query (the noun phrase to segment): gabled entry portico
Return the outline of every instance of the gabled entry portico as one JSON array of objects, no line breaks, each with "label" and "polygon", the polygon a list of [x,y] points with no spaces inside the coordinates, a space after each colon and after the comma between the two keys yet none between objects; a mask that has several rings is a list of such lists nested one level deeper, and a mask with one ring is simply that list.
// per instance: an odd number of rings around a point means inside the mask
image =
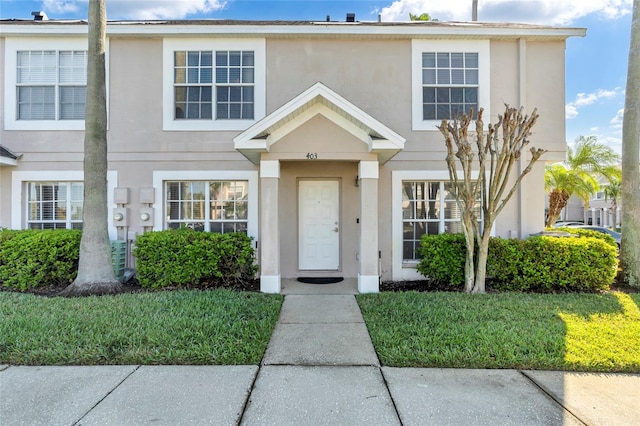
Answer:
[{"label": "gabled entry portico", "polygon": [[234,139],[235,148],[253,162],[260,165],[260,226],[259,235],[261,292],[280,293],[282,279],[308,274],[323,275],[339,274],[358,278],[358,289],[361,293],[378,291],[380,273],[378,263],[378,167],[404,148],[405,139],[321,83],[316,84],[269,115]]}]

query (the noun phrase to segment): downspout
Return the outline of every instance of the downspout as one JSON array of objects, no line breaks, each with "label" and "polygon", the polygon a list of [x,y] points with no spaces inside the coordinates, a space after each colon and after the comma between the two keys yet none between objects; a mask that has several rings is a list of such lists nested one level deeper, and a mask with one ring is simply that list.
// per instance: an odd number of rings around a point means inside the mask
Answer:
[{"label": "downspout", "polygon": [[[527,102],[527,96],[526,92],[527,82],[526,66],[527,48],[527,43],[525,39],[520,38],[518,41],[519,61],[519,101],[520,107],[525,107]],[[525,213],[527,211],[523,194],[523,185],[521,184],[517,191],[518,197],[518,233],[517,238],[523,238],[525,231],[526,224]],[[521,155],[518,161],[518,171],[520,175],[526,166],[524,155]]]}]

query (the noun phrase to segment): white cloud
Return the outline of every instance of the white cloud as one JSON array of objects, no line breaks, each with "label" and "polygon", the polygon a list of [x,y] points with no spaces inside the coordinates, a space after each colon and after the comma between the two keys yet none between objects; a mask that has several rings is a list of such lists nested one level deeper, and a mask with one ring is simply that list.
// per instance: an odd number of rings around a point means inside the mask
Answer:
[{"label": "white cloud", "polygon": [[619,109],[617,112],[615,117],[610,120],[610,123],[614,129],[621,129],[623,124],[623,121],[624,109]]},{"label": "white cloud", "polygon": [[574,105],[568,104],[565,107],[565,118],[568,119],[572,119],[578,116],[579,114],[576,107]]},{"label": "white cloud", "polygon": [[[223,9],[226,4],[226,0],[109,0],[106,2],[108,19],[138,19],[142,20],[165,19],[182,19],[194,14],[204,14],[214,12]],[[78,11],[87,9],[88,0],[43,0],[43,9],[51,15]]]},{"label": "white cloud", "polygon": [[599,132],[600,128],[596,126],[595,127],[591,127],[590,130],[592,133],[596,133]]},{"label": "white cloud", "polygon": [[[632,0],[478,0],[478,20],[482,22],[515,22],[554,25],[567,25],[579,18],[592,14],[596,14],[609,19],[614,19],[631,13],[632,7]],[[382,9],[381,13],[383,21],[407,21],[410,13],[416,14],[427,13],[432,17],[442,21],[471,21],[472,0],[400,0],[396,0],[389,6]]]},{"label": "white cloud", "polygon": [[226,1],[214,0],[128,0],[119,0],[115,1],[111,0],[111,9],[107,9],[112,19],[180,19],[196,13],[210,13],[222,9],[226,5]]},{"label": "white cloud", "polygon": [[55,13],[61,14],[68,13],[72,13],[76,12],[80,9],[79,4],[81,2],[74,0],[68,0],[64,1],[56,0],[43,0],[43,10],[52,14]]},{"label": "white cloud", "polygon": [[615,151],[620,154],[621,152],[622,143],[622,139],[618,137],[608,136],[598,136],[598,141],[610,147]]},{"label": "white cloud", "polygon": [[579,109],[586,106],[592,105],[603,99],[610,99],[615,97],[624,93],[623,89],[619,87],[614,88],[616,89],[610,90],[599,89],[598,91],[591,93],[578,93],[573,101],[566,104],[565,109],[565,115],[566,119],[571,119],[577,117],[579,114]]}]

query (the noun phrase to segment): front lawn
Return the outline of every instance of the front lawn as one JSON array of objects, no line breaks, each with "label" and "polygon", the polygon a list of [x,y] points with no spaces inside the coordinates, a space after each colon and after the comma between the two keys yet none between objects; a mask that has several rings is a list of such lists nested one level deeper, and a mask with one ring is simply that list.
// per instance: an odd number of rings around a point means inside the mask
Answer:
[{"label": "front lawn", "polygon": [[513,293],[482,295],[437,292],[431,293],[400,292],[359,295],[358,300],[375,348],[383,365],[406,367],[500,368],[614,372],[640,372],[640,294],[611,293],[605,294],[535,294]]},{"label": "front lawn", "polygon": [[257,365],[262,359],[280,311],[282,296],[224,290],[208,291],[184,291],[154,292],[70,299],[60,298],[48,298],[25,294],[0,292],[0,364],[30,365],[166,364],[202,364]]}]

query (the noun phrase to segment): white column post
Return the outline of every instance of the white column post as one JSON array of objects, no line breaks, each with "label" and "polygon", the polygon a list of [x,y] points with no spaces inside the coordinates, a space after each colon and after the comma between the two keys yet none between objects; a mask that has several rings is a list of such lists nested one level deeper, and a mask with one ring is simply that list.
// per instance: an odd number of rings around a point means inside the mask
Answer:
[{"label": "white column post", "polygon": [[261,261],[260,288],[261,292],[268,293],[280,293],[281,289],[280,258],[280,244],[279,221],[279,199],[278,192],[279,188],[280,164],[278,160],[263,160],[260,164],[260,178],[261,194],[260,207],[261,211],[260,226],[260,240],[261,246],[260,255]]},{"label": "white column post", "polygon": [[379,165],[378,161],[362,161],[359,163],[360,213],[360,233],[359,258],[358,289],[360,293],[370,293],[379,291],[379,280],[380,276],[379,265],[378,224],[378,181]]}]

